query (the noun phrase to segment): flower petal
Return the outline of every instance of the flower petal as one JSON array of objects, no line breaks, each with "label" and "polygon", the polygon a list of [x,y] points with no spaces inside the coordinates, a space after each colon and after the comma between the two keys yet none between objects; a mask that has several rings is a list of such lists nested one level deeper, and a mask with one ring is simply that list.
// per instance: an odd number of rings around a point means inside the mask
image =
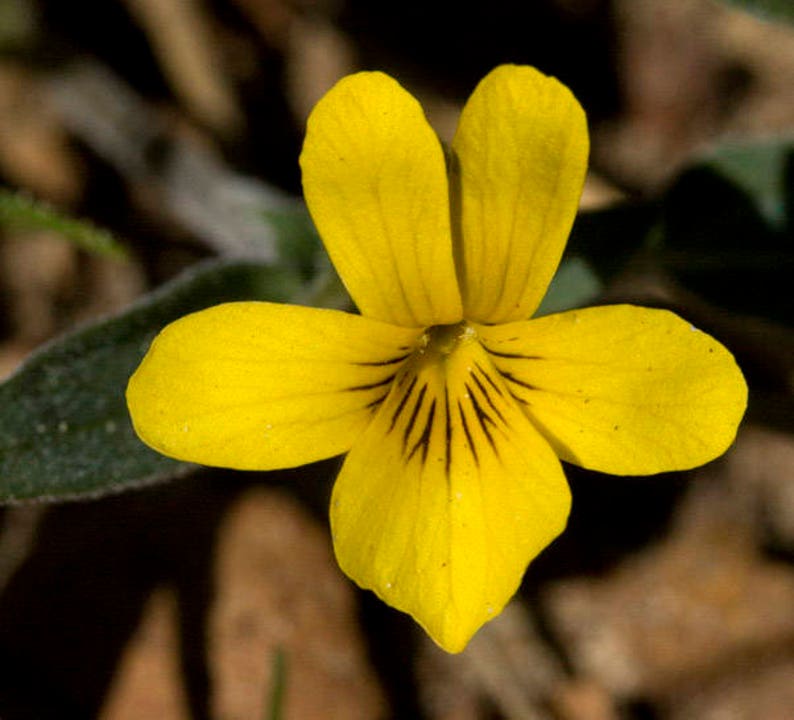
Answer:
[{"label": "flower petal", "polygon": [[539,304],[558,265],[577,210],[586,171],[589,143],[585,114],[567,87],[531,67],[507,65],[496,68],[479,83],[463,110],[452,147],[457,158],[459,176],[452,174],[453,214],[458,197],[461,222],[458,255],[465,317],[481,322],[498,323],[529,318]]},{"label": "flower petal", "polygon": [[127,400],[135,429],[144,442],[165,455],[192,462],[241,469],[275,469],[298,465],[344,453],[371,420],[376,405],[385,398],[396,372],[412,350],[418,333],[343,312],[257,302],[242,302],[221,305],[184,317],[163,329],[127,386]]},{"label": "flower petal", "polygon": [[340,567],[359,585],[372,590],[387,603],[412,615],[439,645],[451,653],[460,651],[480,626],[497,615],[517,589],[528,563],[564,529],[570,505],[570,494],[559,461],[510,396],[479,344],[473,341],[444,358],[426,358],[409,362],[371,425],[349,453],[332,493],[331,520],[335,550]]},{"label": "flower petal", "polygon": [[442,148],[416,100],[388,75],[367,72],[345,77],[316,105],[309,119],[301,160],[304,193],[308,206],[333,263],[362,314],[408,328],[458,322],[462,312],[452,253],[447,176]]},{"label": "flower petal", "polygon": [[747,386],[731,354],[720,343],[669,311],[619,305],[573,311],[518,323],[478,328],[495,364],[530,417],[562,459],[592,469],[615,474],[650,474],[696,467],[722,454],[733,440],[747,403]]}]

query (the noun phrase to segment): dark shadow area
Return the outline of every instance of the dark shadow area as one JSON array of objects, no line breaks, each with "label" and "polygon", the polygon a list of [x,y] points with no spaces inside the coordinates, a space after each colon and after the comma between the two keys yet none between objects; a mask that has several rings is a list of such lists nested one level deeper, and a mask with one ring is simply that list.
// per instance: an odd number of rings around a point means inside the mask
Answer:
[{"label": "dark shadow area", "polygon": [[[177,602],[181,676],[192,720],[209,720],[212,691],[207,652],[208,617],[212,605],[216,534],[227,511],[244,491],[262,483],[287,490],[324,526],[328,528],[328,501],[339,458],[301,468],[266,474],[206,469],[172,483],[99,500],[58,506],[49,509],[38,531],[34,548],[0,597],[0,716],[5,720],[92,719],[100,711],[124,650],[139,625],[144,608],[153,591],[161,586],[173,589]],[[383,688],[392,718],[421,720],[414,660],[419,630],[410,617],[387,606],[369,592],[358,591],[359,614],[368,655]]]},{"label": "dark shadow area", "polygon": [[665,230],[664,247],[661,257],[663,266],[684,286],[709,302],[729,312],[757,316],[791,326],[794,307],[791,298],[790,283],[794,270],[790,249],[794,230],[790,223],[775,227],[761,214],[758,204],[762,198],[752,196],[712,168],[699,166],[682,174],[669,191],[665,200],[662,217]]},{"label": "dark shadow area", "polygon": [[688,485],[688,476],[684,473],[671,473],[643,477],[606,475],[565,464],[565,471],[574,499],[566,531],[531,564],[527,577],[527,590],[534,588],[549,580],[574,575],[599,575],[612,568],[629,553],[636,552],[665,535],[678,501]]},{"label": "dark shadow area", "polygon": [[688,484],[688,474],[674,473],[643,477],[611,476],[565,464],[565,473],[572,491],[573,503],[566,530],[530,564],[520,591],[532,613],[539,634],[554,651],[568,672],[574,672],[565,646],[554,630],[545,610],[541,595],[548,583],[567,577],[602,576],[626,557],[659,540],[667,534],[674,511]]},{"label": "dark shadow area", "polygon": [[486,3],[430,2],[417,1],[372,3],[365,0],[351,0],[345,4],[339,23],[356,41],[365,68],[382,67],[397,73],[407,81],[420,82],[451,98],[463,101],[482,77],[500,63],[529,63],[557,77],[573,89],[594,120],[613,114],[619,101],[614,68],[611,3],[597,0],[575,10],[563,11],[559,4],[544,0],[528,3],[518,3],[501,0]]},{"label": "dark shadow area", "polygon": [[359,606],[359,619],[367,646],[369,659],[377,674],[389,705],[391,720],[425,720],[427,716],[420,703],[416,661],[417,649],[421,631],[411,617],[386,605],[371,592],[359,590],[357,594]]},{"label": "dark shadow area", "polygon": [[244,486],[206,471],[170,484],[86,503],[59,506],[47,511],[32,553],[11,580],[0,600],[0,716],[7,720],[38,720],[94,717],[99,710],[123,650],[139,622],[143,608],[153,589],[162,586],[174,587],[178,600],[183,676],[193,719],[209,718],[209,684],[205,641],[207,612],[212,598],[212,560],[217,526],[229,505]]},{"label": "dark shadow area", "polygon": [[[427,716],[419,701],[415,658],[421,631],[409,615],[395,610],[381,601],[370,591],[357,589],[358,616],[369,660],[377,675],[389,707],[389,718],[396,720],[422,720]],[[330,534],[328,510],[333,482],[341,467],[344,458],[334,458],[301,468],[274,473],[268,477],[295,497]]]}]

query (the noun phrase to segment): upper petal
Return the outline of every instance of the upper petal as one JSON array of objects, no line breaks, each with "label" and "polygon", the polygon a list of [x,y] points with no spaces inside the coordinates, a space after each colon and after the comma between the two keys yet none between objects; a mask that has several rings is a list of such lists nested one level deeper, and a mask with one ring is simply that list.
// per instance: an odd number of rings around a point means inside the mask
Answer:
[{"label": "upper petal", "polygon": [[480,328],[484,343],[515,396],[523,403],[526,413],[564,460],[592,469],[615,474],[648,474],[692,468],[720,456],[733,440],[746,406],[747,386],[731,354],[718,341],[668,311],[621,305],[578,310],[518,323]]},{"label": "upper petal", "polygon": [[546,441],[535,430],[509,394],[478,344],[473,342],[444,358],[410,360],[375,418],[348,455],[332,492],[331,521],[336,556],[342,569],[362,587],[374,590],[385,602],[412,615],[442,648],[458,653],[481,625],[498,615],[518,587],[528,563],[565,528],[571,498],[560,464]]},{"label": "upper petal", "polygon": [[566,86],[530,67],[507,65],[496,68],[479,83],[463,110],[453,145],[460,176],[452,175],[453,208],[459,200],[460,233],[458,255],[465,317],[481,322],[496,323],[529,318],[539,304],[558,265],[577,210],[586,171],[589,146],[586,118],[580,105]]},{"label": "upper petal", "polygon": [[155,450],[175,458],[210,465],[234,468],[267,470],[295,466],[346,452],[370,420],[377,403],[385,397],[395,374],[410,351],[418,333],[343,312],[256,302],[222,304],[187,316],[167,326],[155,340],[127,387],[127,402],[137,434]]},{"label": "upper petal", "polygon": [[316,105],[309,119],[301,160],[305,199],[332,261],[362,314],[402,326],[413,327],[456,322],[461,318],[461,303],[453,262],[449,213],[448,186],[443,151],[418,102],[387,74],[366,72],[344,78]]}]

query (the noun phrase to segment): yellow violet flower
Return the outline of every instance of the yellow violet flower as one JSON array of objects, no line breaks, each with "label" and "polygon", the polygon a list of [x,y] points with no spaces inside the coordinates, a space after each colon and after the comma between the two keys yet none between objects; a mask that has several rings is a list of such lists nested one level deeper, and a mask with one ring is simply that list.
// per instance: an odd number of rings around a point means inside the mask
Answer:
[{"label": "yellow violet flower", "polygon": [[746,404],[746,384],[730,353],[720,343],[670,312],[624,305],[577,310],[530,320],[558,264],[577,209],[587,165],[588,136],[584,112],[567,87],[527,66],[500,66],[482,80],[466,104],[450,152],[449,173],[443,149],[416,100],[388,75],[366,72],[343,78],[318,104],[310,116],[301,161],[306,202],[332,260],[361,314],[260,302],[227,303],[182,318],[162,330],[128,385],[127,400],[136,430],[145,443],[168,456],[209,465],[261,470],[290,467],[348,453],[333,490],[330,513],[334,547],[343,572],[396,608],[411,614],[444,650],[459,652],[483,624],[497,615],[518,588],[527,564],[565,528],[571,498],[559,459],[612,474],[648,474],[691,468],[717,457],[731,444]]}]

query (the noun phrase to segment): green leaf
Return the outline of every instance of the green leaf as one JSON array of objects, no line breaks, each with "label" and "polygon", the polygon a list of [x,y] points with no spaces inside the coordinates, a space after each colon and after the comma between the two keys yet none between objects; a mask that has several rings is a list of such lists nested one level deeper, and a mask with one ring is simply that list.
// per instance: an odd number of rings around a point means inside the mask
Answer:
[{"label": "green leaf", "polygon": [[681,284],[715,305],[739,313],[761,316],[791,324],[791,280],[794,264],[791,220],[794,146],[790,139],[778,142],[718,148],[681,173],[662,198],[658,229],[653,250],[657,262]]},{"label": "green leaf", "polygon": [[29,48],[35,38],[38,28],[37,17],[37,11],[27,0],[3,0],[0,4],[0,52],[6,53],[11,51]]},{"label": "green leaf", "polygon": [[265,212],[261,216],[275,231],[277,252],[280,266],[284,267],[297,274],[305,283],[304,291],[292,299],[294,303],[350,311],[354,306],[343,284],[329,258],[306,206],[301,202],[297,202],[291,206]]},{"label": "green leaf", "polygon": [[696,166],[710,168],[740,189],[749,197],[770,225],[781,227],[786,219],[786,197],[787,193],[786,168],[790,158],[794,155],[794,138],[779,138],[750,144],[728,143],[720,146],[700,159]]},{"label": "green leaf", "polygon": [[285,650],[281,647],[277,647],[272,661],[270,687],[266,704],[266,709],[265,720],[282,720],[285,714],[284,710],[287,678],[287,660]]},{"label": "green leaf", "polygon": [[590,264],[583,258],[574,256],[564,259],[554,277],[542,302],[535,315],[537,316],[560,312],[576,307],[580,307],[594,300],[603,288],[603,284]]},{"label": "green leaf", "polygon": [[768,20],[781,20],[790,22],[794,22],[794,3],[790,0],[727,0],[731,4],[737,6],[762,18]]},{"label": "green leaf", "polygon": [[583,258],[601,281],[607,281],[623,270],[629,259],[642,249],[647,233],[656,221],[658,216],[658,206],[647,202],[628,202],[601,209],[580,213],[577,217],[563,258]]},{"label": "green leaf", "polygon": [[316,273],[318,263],[326,256],[321,240],[305,205],[296,202],[294,206],[263,212],[263,219],[275,229],[279,263],[296,271],[306,280],[310,280]]},{"label": "green leaf", "polygon": [[119,259],[126,258],[127,252],[109,231],[99,228],[85,220],[79,220],[68,217],[49,206],[20,193],[0,188],[0,226],[16,230],[37,231],[46,230],[58,233],[79,247],[93,253]]},{"label": "green leaf", "polygon": [[[670,274],[682,285],[715,305],[734,312],[761,316],[791,324],[791,281],[794,265],[794,138],[783,137],[762,142],[723,145],[693,160],[657,200],[627,203],[581,214],[576,218],[560,272],[539,312],[550,312],[591,301],[587,294],[596,292],[594,283],[584,275],[591,272],[602,282],[607,282],[634,257],[646,257]],[[584,260],[586,266],[566,268],[566,261]]]},{"label": "green leaf", "polygon": [[35,352],[12,377],[0,386],[0,502],[34,499],[61,499],[104,494],[165,479],[188,470],[190,466],[166,458],[145,447],[135,435],[128,417],[124,395],[127,381],[158,331],[167,323],[187,313],[222,302],[246,299],[289,300],[302,288],[300,280],[291,273],[250,262],[227,263],[211,262],[187,273],[159,289],[119,315],[63,337]]}]

